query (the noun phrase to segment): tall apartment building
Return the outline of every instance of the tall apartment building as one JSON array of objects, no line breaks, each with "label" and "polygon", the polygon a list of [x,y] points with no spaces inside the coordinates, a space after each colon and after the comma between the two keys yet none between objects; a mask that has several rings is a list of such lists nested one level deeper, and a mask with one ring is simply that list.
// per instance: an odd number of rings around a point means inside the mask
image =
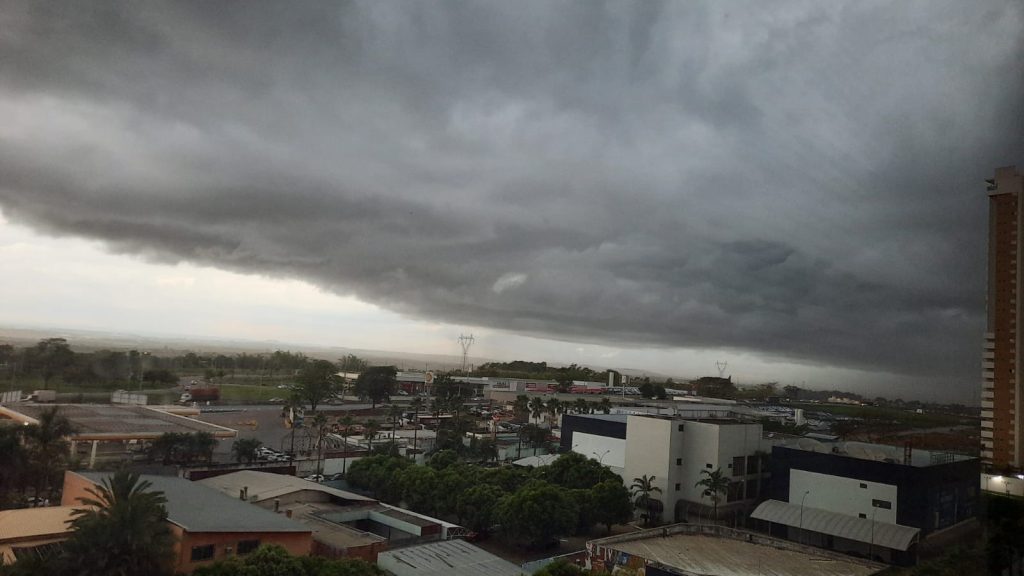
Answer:
[{"label": "tall apartment building", "polygon": [[1011,467],[1017,469],[1024,467],[1024,454],[1021,447],[1024,442],[1024,420],[1019,403],[1023,393],[1018,361],[1022,353],[1018,332],[1023,304],[1018,298],[1018,286],[1024,264],[1024,253],[1018,250],[1024,230],[1024,176],[1013,166],[997,168],[994,179],[986,180],[990,206],[989,225],[987,316],[983,361],[981,454],[983,464],[996,470]]}]

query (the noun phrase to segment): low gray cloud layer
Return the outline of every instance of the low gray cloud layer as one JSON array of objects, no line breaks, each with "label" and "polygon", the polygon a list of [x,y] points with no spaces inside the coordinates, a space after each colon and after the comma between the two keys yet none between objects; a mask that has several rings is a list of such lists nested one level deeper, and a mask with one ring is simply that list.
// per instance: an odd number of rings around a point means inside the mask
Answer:
[{"label": "low gray cloud layer", "polygon": [[412,315],[571,339],[648,346],[731,348],[811,363],[970,379],[978,372],[984,298],[986,201],[982,181],[998,165],[1024,161],[1024,11],[1018,1],[865,3],[861,2],[725,3],[478,2],[248,3],[229,9],[223,4],[4,3],[0,16],[0,205],[8,218],[51,232],[102,239],[115,251],[299,278]]}]

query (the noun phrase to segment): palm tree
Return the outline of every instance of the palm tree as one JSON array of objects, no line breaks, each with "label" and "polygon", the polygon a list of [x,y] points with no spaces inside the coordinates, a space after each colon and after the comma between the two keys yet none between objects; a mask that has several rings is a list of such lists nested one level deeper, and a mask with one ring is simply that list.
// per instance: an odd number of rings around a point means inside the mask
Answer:
[{"label": "palm tree", "polygon": [[533,419],[538,421],[545,412],[545,406],[543,398],[535,396],[528,401],[528,408]]},{"label": "palm tree", "polygon": [[396,434],[398,427],[399,420],[402,418],[403,412],[402,408],[397,405],[391,405],[388,410],[388,417],[391,421],[392,425],[391,439],[392,449],[393,453],[396,440]]},{"label": "palm tree", "polygon": [[655,476],[650,476],[644,475],[633,479],[633,483],[630,487],[631,494],[634,498],[634,507],[640,510],[641,514],[644,519],[645,525],[649,525],[653,516],[652,511],[654,501],[650,495],[654,493],[661,493],[661,489],[653,484]]},{"label": "palm tree", "polygon": [[42,493],[51,496],[56,477],[63,474],[68,453],[68,437],[75,432],[75,428],[68,419],[58,412],[60,408],[56,406],[42,411],[36,423],[25,427],[24,434],[29,451],[29,458],[35,479],[34,489],[37,499]]},{"label": "palm tree", "polygon": [[186,443],[186,461],[190,463],[193,459],[198,458],[208,462],[212,461],[212,456],[217,444],[217,441],[210,432],[197,432],[188,435]]},{"label": "palm tree", "polygon": [[551,415],[553,419],[557,419],[557,416],[563,412],[563,404],[556,398],[552,398],[546,403],[546,408],[547,412]]},{"label": "palm tree", "polygon": [[422,397],[415,397],[411,404],[412,410],[413,408],[415,425],[413,430],[414,432],[414,442],[413,447],[414,453],[418,450],[417,445],[417,432],[419,428],[418,419],[418,415],[424,404]]},{"label": "palm tree", "polygon": [[727,494],[730,482],[723,474],[720,467],[712,471],[706,470],[700,470],[706,477],[696,483],[694,487],[703,487],[704,489],[702,496],[708,496],[712,500],[715,520],[717,521],[717,507],[723,494]]},{"label": "palm tree", "polygon": [[150,490],[151,482],[141,480],[137,473],[121,470],[102,480],[102,484],[86,490],[91,496],[79,499],[84,508],[74,510],[71,525],[76,530],[65,544],[65,557],[74,564],[74,573],[87,574],[107,574],[123,576],[171,574],[172,568],[174,538],[166,521],[165,498],[162,492]]},{"label": "palm tree", "polygon": [[367,440],[368,444],[368,454],[372,456],[372,450],[373,448],[372,443],[380,427],[379,423],[373,420],[368,420],[364,426],[364,436]]},{"label": "palm tree", "polygon": [[[345,452],[348,452],[347,437],[351,435],[351,428],[354,424],[354,418],[350,415],[346,415],[341,421],[341,430],[340,434],[342,438]],[[347,455],[343,459],[343,475],[347,474]]]},{"label": "palm tree", "polygon": [[317,438],[316,442],[317,446],[317,476],[322,475],[323,469],[323,447],[325,432],[328,420],[326,415],[321,412],[317,412],[314,416],[312,421],[313,427],[317,434]]},{"label": "palm tree", "polygon": [[573,403],[574,411],[579,414],[586,414],[589,408],[589,403],[585,399],[579,398]]},{"label": "palm tree", "polygon": [[529,403],[529,397],[525,395],[518,395],[513,403],[513,411],[516,421],[519,422],[527,420],[530,412]]}]

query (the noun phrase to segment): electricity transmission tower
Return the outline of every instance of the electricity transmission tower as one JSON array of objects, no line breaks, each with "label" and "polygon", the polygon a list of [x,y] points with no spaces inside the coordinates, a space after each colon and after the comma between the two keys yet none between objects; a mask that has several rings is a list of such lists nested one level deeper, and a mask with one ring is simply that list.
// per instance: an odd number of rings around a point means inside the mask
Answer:
[{"label": "electricity transmission tower", "polygon": [[717,361],[716,364],[720,379],[725,377],[725,371],[728,365],[728,361]]},{"label": "electricity transmission tower", "polygon": [[464,375],[466,370],[468,355],[469,350],[474,341],[473,335],[466,336],[460,334],[458,340],[462,349],[462,364],[461,369]]}]

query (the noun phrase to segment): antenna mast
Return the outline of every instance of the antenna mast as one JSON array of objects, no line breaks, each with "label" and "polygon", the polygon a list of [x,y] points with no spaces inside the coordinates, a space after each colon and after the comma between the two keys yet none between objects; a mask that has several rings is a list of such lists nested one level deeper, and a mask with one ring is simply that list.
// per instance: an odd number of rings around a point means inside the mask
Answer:
[{"label": "antenna mast", "polygon": [[462,364],[461,371],[465,374],[469,350],[474,341],[473,335],[466,336],[460,334],[458,340],[462,349]]}]

